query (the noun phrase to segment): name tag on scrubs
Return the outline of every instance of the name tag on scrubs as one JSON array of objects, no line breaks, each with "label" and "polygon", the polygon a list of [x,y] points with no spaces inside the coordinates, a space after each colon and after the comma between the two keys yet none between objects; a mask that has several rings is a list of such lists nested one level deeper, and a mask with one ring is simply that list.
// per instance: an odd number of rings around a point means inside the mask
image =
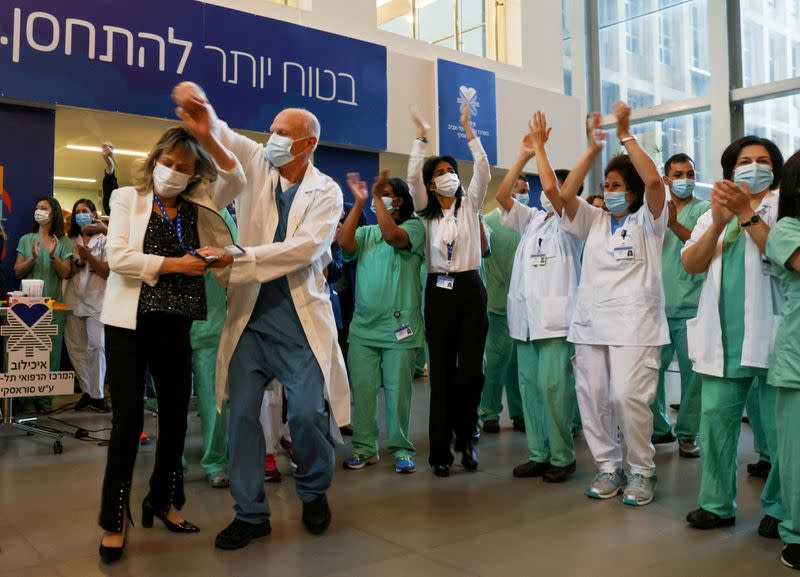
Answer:
[{"label": "name tag on scrubs", "polygon": [[530,262],[532,266],[537,267],[542,266],[546,266],[547,260],[547,256],[544,254],[533,254],[530,258]]},{"label": "name tag on scrubs", "polygon": [[398,328],[395,332],[395,336],[397,341],[401,341],[414,335],[414,333],[410,325],[406,324]]},{"label": "name tag on scrubs", "polygon": [[614,248],[614,256],[616,261],[629,261],[634,259],[634,250],[632,246],[620,246]]},{"label": "name tag on scrubs", "polygon": [[436,284],[437,288],[441,288],[447,290],[452,290],[454,285],[454,278],[447,275],[438,275]]}]

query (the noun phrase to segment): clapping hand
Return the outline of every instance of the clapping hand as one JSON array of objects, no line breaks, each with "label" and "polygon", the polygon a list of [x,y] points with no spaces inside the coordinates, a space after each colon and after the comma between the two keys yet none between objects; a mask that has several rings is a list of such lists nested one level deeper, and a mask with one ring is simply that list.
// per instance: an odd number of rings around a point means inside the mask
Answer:
[{"label": "clapping hand", "polygon": [[362,181],[359,173],[347,173],[347,184],[356,202],[361,203],[365,203],[368,195],[367,186],[366,182]]}]

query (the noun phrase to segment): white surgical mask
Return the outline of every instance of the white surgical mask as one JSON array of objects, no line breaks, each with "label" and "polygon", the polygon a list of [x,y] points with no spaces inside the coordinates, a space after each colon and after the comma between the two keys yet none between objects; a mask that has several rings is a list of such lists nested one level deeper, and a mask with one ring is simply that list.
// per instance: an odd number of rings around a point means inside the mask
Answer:
[{"label": "white surgical mask", "polygon": [[[381,197],[381,200],[390,215],[393,211],[394,213],[395,208],[393,205],[393,199],[389,197]],[[375,201],[374,197],[371,204],[371,211],[376,214]]]},{"label": "white surgical mask", "polygon": [[274,167],[279,168],[293,161],[295,157],[290,150],[296,141],[287,136],[278,135],[273,133],[270,137],[267,144],[265,153],[268,161]]},{"label": "white surgical mask", "polygon": [[159,162],[157,162],[153,172],[154,189],[157,194],[165,198],[174,198],[184,191],[191,180],[191,176],[174,170],[166,166]]},{"label": "white surgical mask", "polygon": [[758,194],[768,188],[772,183],[774,179],[774,175],[770,166],[754,162],[747,165],[741,166],[735,170],[734,177],[734,182],[738,184],[742,183],[746,183],[750,190],[750,194]]},{"label": "white surgical mask", "polygon": [[540,202],[543,210],[548,213],[556,211],[555,210],[553,205],[547,196],[543,191],[540,195]]},{"label": "white surgical mask", "polygon": [[36,209],[34,213],[34,219],[37,224],[42,225],[48,224],[51,220],[51,211],[46,209]]},{"label": "white surgical mask", "polygon": [[433,184],[434,182],[436,192],[441,195],[447,197],[451,197],[455,196],[461,185],[459,178],[455,173],[448,172],[433,179]]},{"label": "white surgical mask", "polygon": [[530,198],[528,193],[523,193],[525,194],[519,194],[515,197],[517,201],[526,206],[530,205],[529,204],[529,200]]}]

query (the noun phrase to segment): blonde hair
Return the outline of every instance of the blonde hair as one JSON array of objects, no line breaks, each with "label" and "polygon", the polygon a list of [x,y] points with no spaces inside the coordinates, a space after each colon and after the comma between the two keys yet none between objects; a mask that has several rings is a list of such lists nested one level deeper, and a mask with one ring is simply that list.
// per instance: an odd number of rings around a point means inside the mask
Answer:
[{"label": "blonde hair", "polygon": [[210,155],[190,133],[184,127],[176,127],[168,130],[163,134],[137,172],[135,179],[135,187],[140,194],[149,193],[153,188],[153,172],[158,159],[164,154],[177,149],[184,149],[193,155],[195,159],[194,175],[184,192],[188,192],[203,181],[214,182],[218,176],[218,171],[214,162]]}]

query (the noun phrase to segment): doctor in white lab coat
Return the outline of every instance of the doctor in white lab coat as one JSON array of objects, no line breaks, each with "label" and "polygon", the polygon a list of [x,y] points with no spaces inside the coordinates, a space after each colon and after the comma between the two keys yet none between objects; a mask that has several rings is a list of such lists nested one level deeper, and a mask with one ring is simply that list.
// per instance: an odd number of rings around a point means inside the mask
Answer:
[{"label": "doctor in white lab coat", "polygon": [[[583,264],[574,313],[567,340],[575,345],[575,381],[585,437],[599,470],[587,492],[590,498],[609,499],[624,491],[623,503],[636,506],[646,505],[652,501],[656,483],[654,458],[655,450],[651,442],[653,419],[650,407],[656,392],[661,346],[670,342],[664,308],[661,252],[667,221],[666,194],[658,169],[630,131],[630,107],[618,102],[614,110],[617,121],[617,137],[628,154],[614,157],[605,168],[604,197],[608,212],[590,205],[575,194],[602,146],[599,114],[593,114],[593,132],[589,149],[569,175],[559,192],[563,207],[561,228],[585,240]],[[623,454],[618,429],[627,448],[626,460],[631,474],[630,483],[623,468]]]},{"label": "doctor in white lab coat", "polygon": [[[697,317],[687,322],[688,345],[695,372],[703,376],[700,438],[703,449],[703,473],[697,509],[687,515],[690,526],[700,529],[710,529],[736,523],[737,451],[741,419],[748,394],[755,381],[766,378],[783,300],[772,263],[764,255],[769,230],[777,222],[780,177],[783,159],[778,147],[767,139],[749,136],[735,141],[723,153],[721,161],[725,180],[718,182],[713,189],[711,210],[700,218],[682,252],[682,261],[689,274],[707,273],[701,293]],[[782,511],[777,466],[770,473],[761,498],[764,514],[759,531],[762,536],[777,538]],[[774,387],[761,386],[759,393],[762,419],[770,455],[778,452],[774,412],[776,391]]]},{"label": "doctor in white lab coat", "polygon": [[[270,128],[271,136],[266,147],[234,132],[217,117],[199,86],[182,82],[172,94],[176,104],[212,126],[212,130],[241,163],[249,183],[237,200],[239,228],[238,247],[228,282],[228,315],[222,336],[217,365],[217,400],[230,399],[230,426],[229,439],[231,492],[236,502],[234,521],[216,537],[217,548],[234,549],[246,546],[250,540],[270,533],[269,508],[263,487],[265,448],[259,417],[265,386],[276,377],[286,389],[288,419],[298,468],[294,476],[303,507],[303,522],[310,533],[324,533],[332,518],[325,494],[331,483],[334,465],[334,439],[338,426],[350,423],[350,399],[343,359],[338,346],[336,326],[323,271],[331,260],[330,247],[344,203],[339,185],[311,165],[310,158],[320,138],[320,125],[315,116],[306,110],[288,109],[279,113]],[[214,198],[218,206],[227,206],[234,198]]]}]

